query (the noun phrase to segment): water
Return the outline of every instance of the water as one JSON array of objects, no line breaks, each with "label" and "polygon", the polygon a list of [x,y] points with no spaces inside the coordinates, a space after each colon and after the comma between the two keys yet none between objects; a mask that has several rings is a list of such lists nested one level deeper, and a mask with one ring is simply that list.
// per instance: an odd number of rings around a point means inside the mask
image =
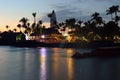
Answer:
[{"label": "water", "polygon": [[76,49],[50,48],[20,48],[5,46],[0,46],[0,80],[120,80],[120,57],[112,58],[87,58],[78,60],[74,59],[71,58],[71,55],[76,52],[74,51],[79,51],[82,53],[90,51],[89,49]]}]

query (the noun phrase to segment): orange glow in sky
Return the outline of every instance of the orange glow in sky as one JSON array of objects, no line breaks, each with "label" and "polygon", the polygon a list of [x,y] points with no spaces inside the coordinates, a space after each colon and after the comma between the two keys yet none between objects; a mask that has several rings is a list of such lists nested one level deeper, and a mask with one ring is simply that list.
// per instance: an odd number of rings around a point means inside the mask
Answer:
[{"label": "orange glow in sky", "polygon": [[[74,17],[78,19],[78,18],[83,21],[85,21],[89,20],[89,17],[95,12],[99,12],[104,19],[105,20],[110,20],[110,16],[106,15],[106,11],[110,6],[115,5],[119,5],[120,7],[119,0],[0,0],[0,31],[5,31],[7,30],[5,26],[7,25],[11,27],[10,28],[12,31],[15,27],[16,28],[17,24],[19,24],[19,20],[24,17],[29,19],[32,23],[34,19],[33,18],[32,13],[35,12],[37,13],[36,18],[42,20],[43,20],[44,23],[42,24],[44,25],[48,27],[49,27],[49,17],[48,19],[47,14],[51,12],[52,10],[56,10],[55,11],[57,17],[57,21],[63,22],[64,20],[69,18]],[[118,14],[119,16],[120,14],[120,13]],[[120,23],[119,24],[120,26]]]}]

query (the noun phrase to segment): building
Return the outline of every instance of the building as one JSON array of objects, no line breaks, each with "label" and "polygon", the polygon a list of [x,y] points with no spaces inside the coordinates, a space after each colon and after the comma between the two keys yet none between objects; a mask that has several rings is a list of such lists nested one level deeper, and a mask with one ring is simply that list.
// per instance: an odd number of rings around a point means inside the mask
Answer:
[{"label": "building", "polygon": [[55,11],[53,9],[52,13],[48,14],[48,16],[50,19],[50,26],[51,28],[56,27],[57,27],[57,21]]}]

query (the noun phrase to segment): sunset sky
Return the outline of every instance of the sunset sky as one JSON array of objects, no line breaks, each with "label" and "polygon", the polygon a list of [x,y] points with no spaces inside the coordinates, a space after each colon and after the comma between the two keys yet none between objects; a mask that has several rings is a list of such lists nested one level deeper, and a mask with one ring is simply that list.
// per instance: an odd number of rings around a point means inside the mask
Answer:
[{"label": "sunset sky", "polygon": [[65,21],[65,19],[69,18],[74,17],[81,20],[85,21],[89,19],[90,19],[91,14],[95,12],[99,12],[101,15],[105,20],[109,20],[110,18],[110,16],[105,16],[106,12],[106,11],[110,6],[115,5],[119,5],[120,7],[120,0],[0,0],[0,31],[4,31],[5,30],[5,26],[8,25],[12,28],[15,28],[19,21],[22,17],[27,17],[32,23],[33,19],[32,13],[35,12],[37,13],[37,20],[42,20],[45,24],[47,23],[46,27],[47,26],[50,26],[48,25],[49,21],[49,18],[47,16],[48,13],[52,12],[52,10],[55,10],[57,17],[58,22]]}]

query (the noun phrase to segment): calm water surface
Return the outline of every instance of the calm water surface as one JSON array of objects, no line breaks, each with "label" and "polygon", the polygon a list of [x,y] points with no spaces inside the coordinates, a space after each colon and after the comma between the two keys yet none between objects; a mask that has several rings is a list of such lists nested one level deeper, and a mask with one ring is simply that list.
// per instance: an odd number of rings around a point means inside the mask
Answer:
[{"label": "calm water surface", "polygon": [[70,57],[75,51],[79,51],[82,53],[90,51],[89,49],[76,49],[50,48],[20,48],[5,46],[0,46],[0,80],[120,80],[120,57],[114,58],[88,58],[77,60]]}]

